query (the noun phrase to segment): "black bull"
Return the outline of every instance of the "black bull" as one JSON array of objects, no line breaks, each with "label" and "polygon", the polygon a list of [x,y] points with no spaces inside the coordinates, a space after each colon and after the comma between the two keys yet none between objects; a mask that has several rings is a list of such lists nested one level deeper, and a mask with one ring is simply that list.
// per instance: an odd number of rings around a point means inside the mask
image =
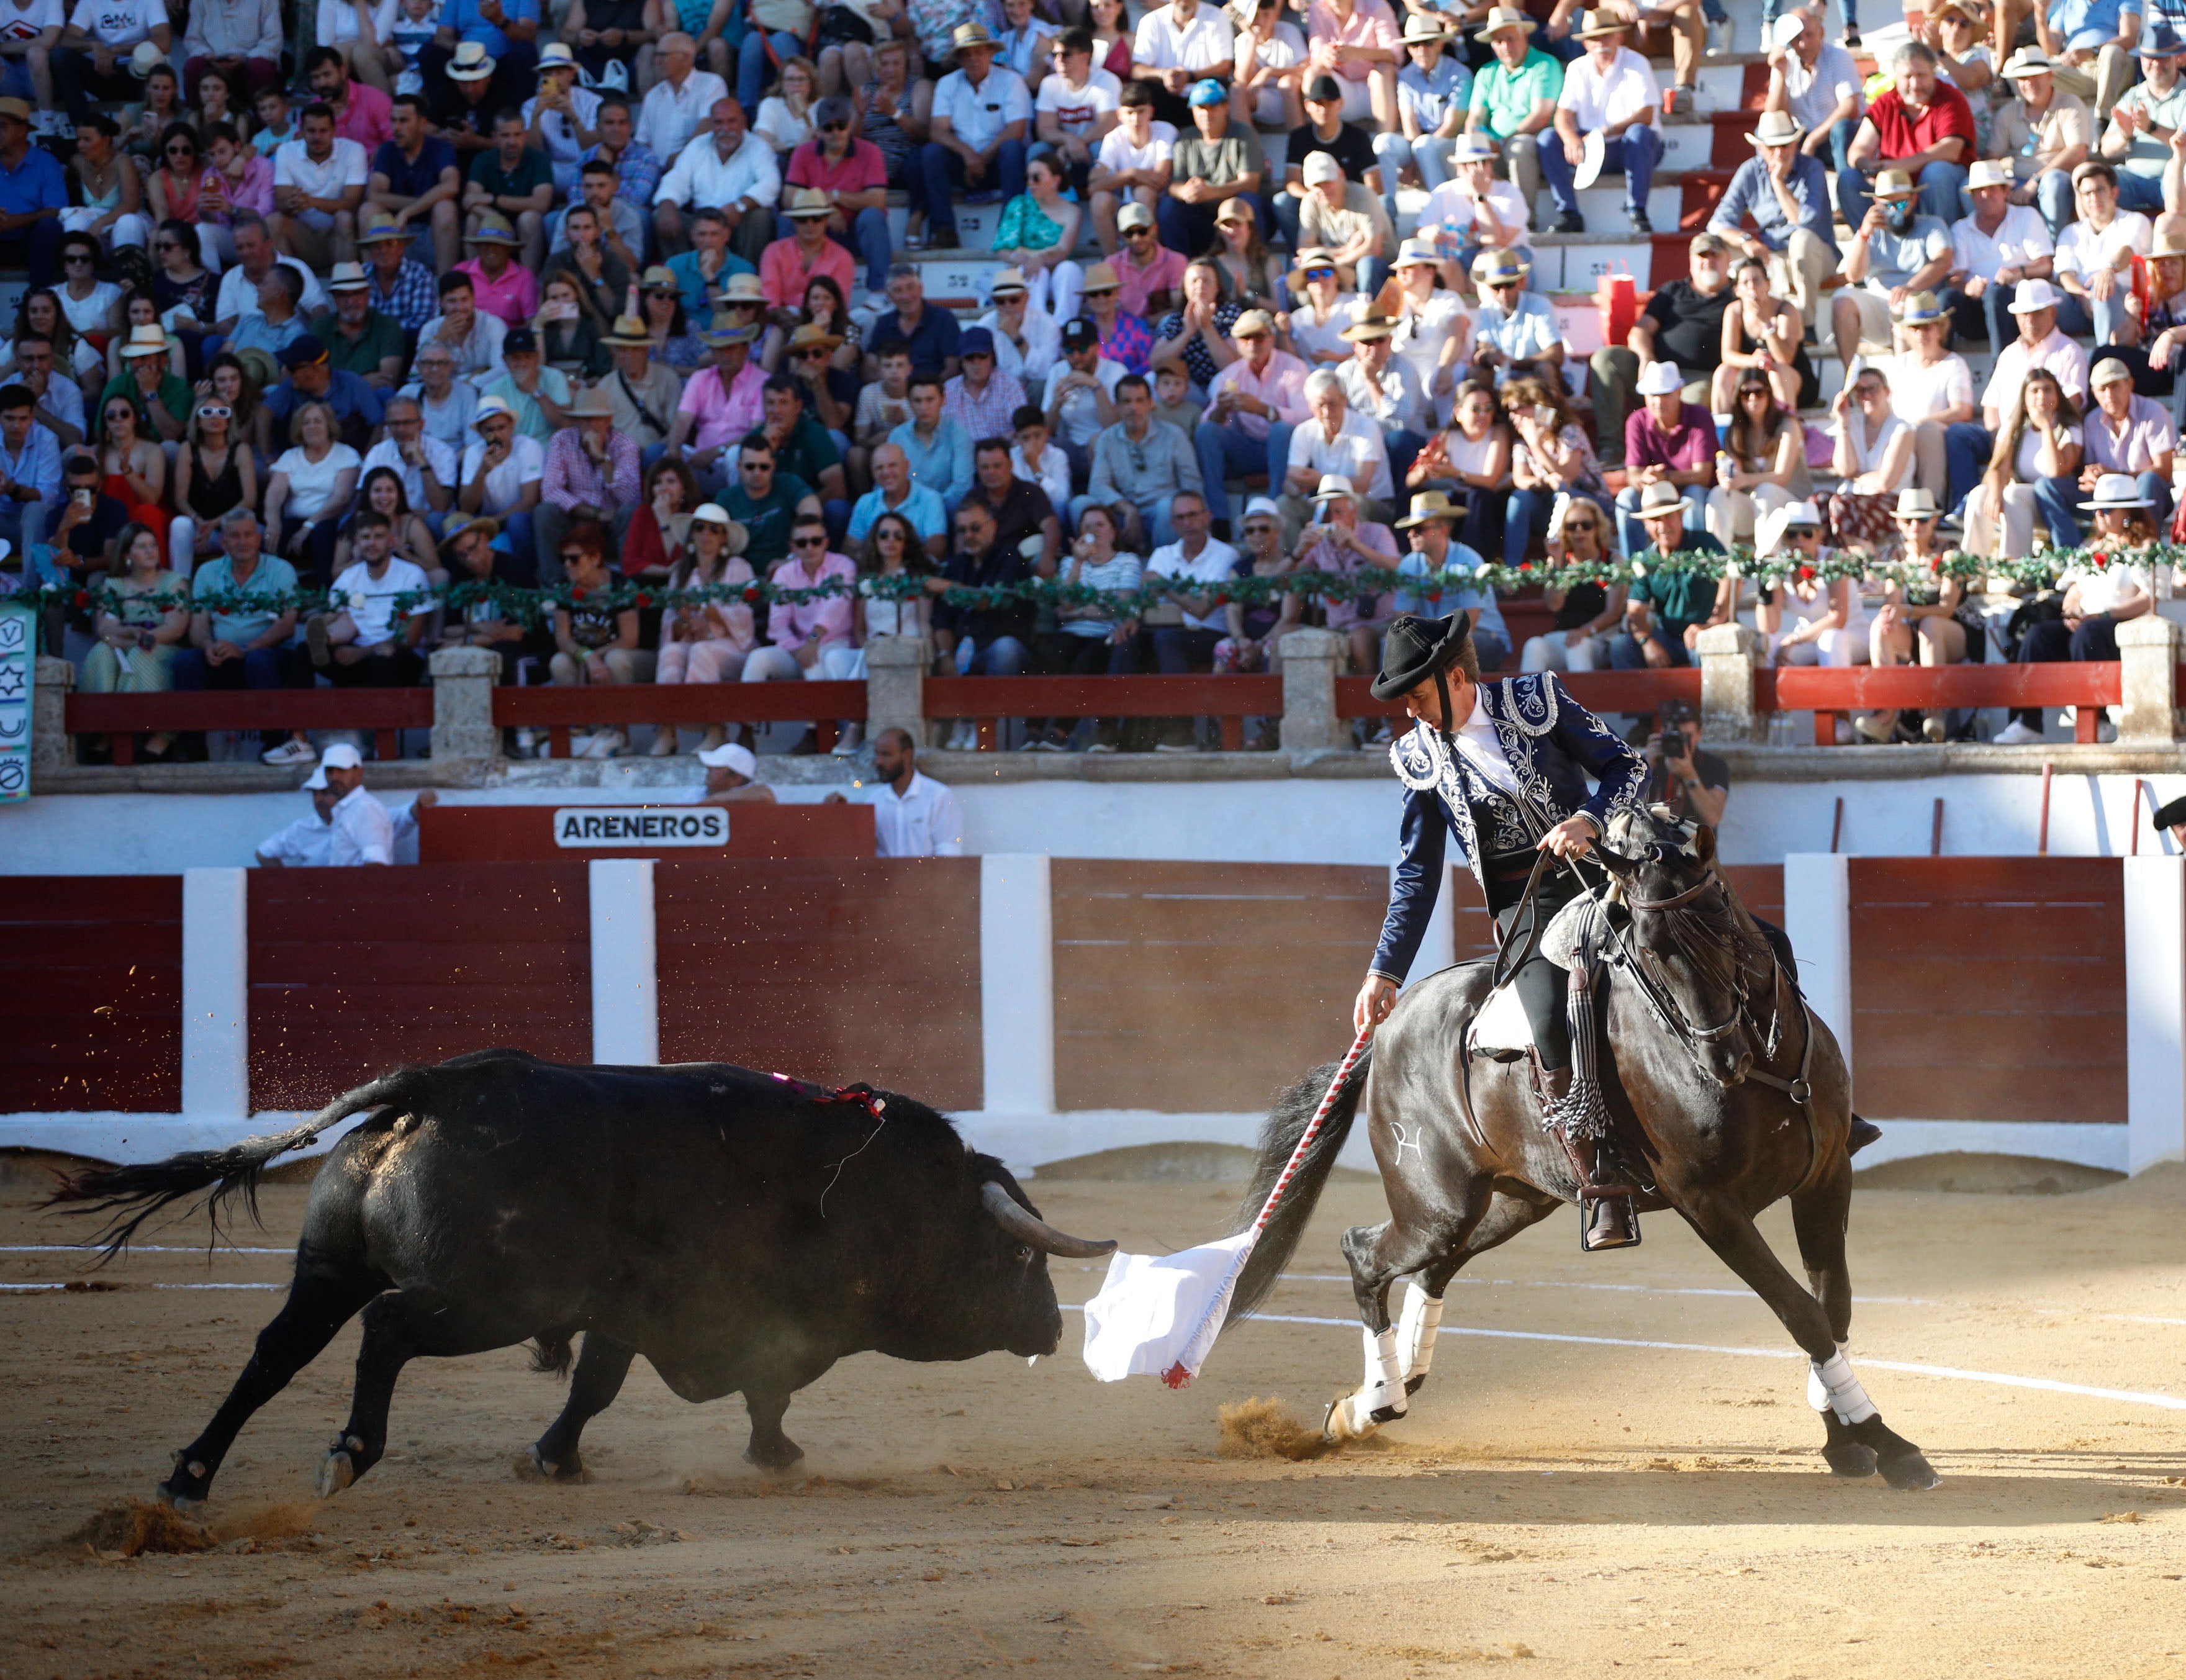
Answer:
[{"label": "black bull", "polygon": [[1068,1237],[1043,1224],[1001,1162],[968,1150],[944,1117],[903,1095],[836,1094],[723,1064],[649,1067],[569,1067],[498,1049],[391,1074],[351,1092],[292,1132],[150,1166],[95,1170],[64,1181],[53,1199],[111,1214],[115,1251],[154,1212],[201,1190],[249,1196],[267,1162],[354,1114],[373,1112],[334,1145],[310,1194],[289,1295],[223,1404],[159,1490],[171,1502],[201,1501],[241,1427],[360,1312],[364,1319],[351,1414],[319,1471],[322,1494],[345,1488],[384,1454],[393,1386],[411,1358],[462,1356],[535,1341],[541,1369],[566,1369],[571,1337],[585,1333],[564,1411],[531,1450],[539,1469],[565,1479],[580,1476],[580,1432],[616,1395],[634,1356],[644,1354],[672,1392],[693,1403],[742,1392],[752,1422],[747,1459],[777,1469],[802,1456],[781,1428],[791,1397],[847,1354],[870,1350],[913,1361],[966,1360],[991,1351],[1045,1356],[1058,1347],[1062,1319],[1045,1256],[1094,1257],[1115,1246]]}]

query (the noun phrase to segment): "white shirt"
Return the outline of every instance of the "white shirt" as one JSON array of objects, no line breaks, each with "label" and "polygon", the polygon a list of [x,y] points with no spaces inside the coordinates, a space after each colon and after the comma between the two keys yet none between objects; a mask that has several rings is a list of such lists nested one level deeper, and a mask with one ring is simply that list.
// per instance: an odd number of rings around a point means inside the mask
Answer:
[{"label": "white shirt", "polygon": [[421,567],[395,556],[390,558],[382,574],[375,580],[365,563],[354,562],[334,580],[331,600],[346,610],[356,630],[356,646],[374,647],[395,637],[395,596],[411,593],[424,597],[410,607],[405,617],[429,616],[434,610],[429,581]]},{"label": "white shirt", "polygon": [[1967,272],[1991,281],[2004,266],[2023,266],[2031,260],[2052,255],[2055,246],[2047,227],[2037,211],[2031,206],[2010,205],[1993,235],[1982,232],[1973,216],[1955,221],[1951,228],[1954,263]]},{"label": "white shirt", "polygon": [[722,79],[707,70],[694,69],[679,92],[664,76],[646,93],[634,129],[634,138],[647,146],[658,159],[677,157],[692,137],[708,126],[713,104],[730,96],[730,91]]},{"label": "white shirt", "polygon": [[[384,467],[401,476],[407,502],[413,511],[426,512],[431,508],[425,492],[423,468],[409,467],[401,458],[400,446],[391,437],[375,445],[364,455],[359,484],[375,469]],[[457,456],[449,445],[429,432],[420,435],[420,449],[436,480],[444,487],[453,490],[457,486]]]},{"label": "white shirt", "polygon": [[1891,360],[1887,373],[1892,412],[1909,424],[1917,424],[1953,406],[1974,404],[1970,366],[1957,353],[1948,354],[1932,367],[1922,367],[1914,355],[1907,351]]},{"label": "white shirt", "polygon": [[1559,107],[1572,111],[1582,132],[1604,127],[1611,123],[1627,120],[1643,110],[1661,109],[1661,94],[1658,82],[1647,62],[1629,48],[1620,48],[1606,74],[1598,71],[1591,54],[1584,54],[1567,64]]},{"label": "white shirt", "polygon": [[2152,593],[2149,577],[2144,569],[2137,566],[2113,564],[2105,568],[2073,568],[2062,574],[2058,580],[2060,589],[2078,585],[2080,610],[2088,616],[2109,613],[2116,608],[2128,586],[2138,588],[2144,595]]},{"label": "white shirt", "polygon": [[[508,325],[498,316],[481,308],[474,310],[473,327],[463,340],[446,345],[455,356],[457,379],[495,378],[506,370],[502,350]],[[419,344],[438,339],[446,318],[436,315],[420,330]]]},{"label": "white shirt", "polygon": [[[1104,427],[1099,418],[1097,406],[1090,392],[1074,386],[1062,400],[1056,412],[1060,424],[1060,438],[1086,447]],[[1096,361],[1095,375],[1113,402],[1117,385],[1129,371],[1122,364],[1103,356]],[[1051,384],[1072,371],[1060,362],[1051,374]]]},{"label": "white shirt", "polygon": [[[518,502],[524,485],[543,480],[545,449],[536,440],[519,432],[512,438],[510,453],[486,477],[482,511],[497,517]],[[471,443],[465,451],[461,468],[462,479],[467,484],[475,476],[485,460],[485,443],[480,440]]]},{"label": "white shirt", "polygon": [[1061,72],[1052,72],[1041,81],[1035,102],[1035,111],[1056,114],[1062,133],[1080,138],[1091,133],[1102,115],[1119,110],[1121,86],[1116,76],[1097,66],[1090,71],[1088,81],[1083,87],[1070,87]]},{"label": "white shirt", "polygon": [[33,41],[47,29],[61,29],[66,21],[60,0],[31,0],[28,5],[19,5],[9,0],[0,7],[0,39],[13,41]]},{"label": "white shirt", "polygon": [[70,19],[70,25],[112,48],[126,48],[149,38],[154,28],[166,28],[171,24],[164,0],[81,0]]},{"label": "white shirt", "polygon": [[[558,110],[549,110],[538,126],[549,157],[554,161],[575,165],[582,153],[567,116]],[[595,129],[601,96],[587,88],[573,85],[568,96],[579,123],[586,129]],[[534,121],[539,103],[536,95],[523,103],[522,114],[527,126]]]},{"label": "white shirt", "polygon": [[1317,477],[1335,473],[1351,479],[1370,471],[1372,478],[1366,493],[1373,500],[1387,501],[1393,499],[1393,481],[1387,450],[1381,429],[1370,419],[1354,411],[1348,411],[1334,440],[1327,439],[1321,421],[1310,417],[1292,432],[1287,465],[1291,469],[1309,469]]},{"label": "white shirt", "polygon": [[331,820],[328,864],[336,867],[393,864],[394,823],[386,808],[360,784],[335,806]]},{"label": "white shirt", "polygon": [[1144,148],[1133,143],[1121,123],[1104,136],[1096,152],[1096,161],[1101,169],[1113,172],[1157,169],[1162,164],[1172,161],[1177,132],[1173,125],[1157,120],[1149,124],[1149,138]]},{"label": "white shirt", "polygon": [[883,857],[961,856],[964,851],[962,817],[957,799],[950,787],[914,770],[907,792],[899,795],[893,782],[879,783],[872,789],[869,803],[874,809],[877,856]]},{"label": "white shirt", "polygon": [[1013,70],[991,65],[987,78],[975,87],[963,70],[955,71],[942,78],[934,93],[930,120],[949,119],[956,138],[974,151],[983,151],[998,140],[1007,126],[1019,121],[1029,124],[1032,113],[1031,96],[1023,78]]},{"label": "white shirt", "polygon": [[335,442],[319,462],[313,462],[301,445],[289,449],[273,462],[272,473],[287,476],[288,493],[283,507],[285,519],[314,521],[327,507],[343,471],[355,471],[362,463],[358,453],[349,445]]},{"label": "white shirt", "polygon": [[2065,392],[2082,404],[2088,396],[2089,362],[2086,350],[2054,328],[2049,336],[2031,356],[2023,339],[2015,339],[1997,356],[1992,376],[1981,397],[1983,409],[1995,408],[1999,417],[2008,416],[2011,404],[2029,371],[2037,366],[2054,372]]},{"label": "white shirt", "polygon": [[[319,45],[337,45],[362,38],[355,5],[349,0],[318,0],[317,9],[317,41]],[[400,8],[399,0],[381,0],[381,3],[368,8],[375,36],[381,46],[390,44],[391,32]]]},{"label": "white shirt", "polygon": [[[1417,218],[1421,238],[1439,227],[1446,227],[1455,234],[1462,236],[1474,225],[1477,200],[1467,183],[1452,179],[1432,190]],[[1531,221],[1524,198],[1515,186],[1499,179],[1492,183],[1488,196],[1488,204],[1500,225],[1529,228]],[[1529,240],[1522,237],[1514,249],[1529,249]]]},{"label": "white shirt", "polygon": [[[331,824],[320,819],[315,810],[272,834],[255,848],[259,858],[277,861],[289,867],[322,867],[329,865],[334,834]],[[390,813],[394,838],[397,843],[417,831],[416,809],[413,804]]]},{"label": "white shirt", "polygon": [[1060,358],[1060,323],[1046,311],[1027,307],[1019,330],[1025,344],[1022,350],[1001,327],[998,310],[989,310],[978,322],[994,334],[998,369],[1023,382],[1045,379]]},{"label": "white shirt", "polygon": [[[215,305],[215,321],[263,314],[258,304],[258,282],[249,278],[240,266],[230,268],[223,274]],[[297,306],[298,316],[306,318],[328,305],[328,300],[308,266],[294,257],[277,256],[274,260],[295,271],[304,281],[304,294]]]},{"label": "white shirt", "polygon": [[660,181],[653,203],[726,207],[745,197],[767,208],[775,205],[780,196],[781,179],[776,155],[765,140],[748,134],[726,160],[720,156],[715,136],[709,130],[690,141]]},{"label": "white shirt", "polygon": [[1294,301],[1292,311],[1292,335],[1293,344],[1311,367],[1325,365],[1315,360],[1314,352],[1324,351],[1348,358],[1351,354],[1351,344],[1341,336],[1365,311],[1366,298],[1357,293],[1337,293],[1326,321],[1315,323],[1310,303],[1302,300]]},{"label": "white shirt", "polygon": [[2099,272],[2115,267],[2128,248],[2145,258],[2152,246],[2152,224],[2147,216],[2138,212],[2118,211],[2108,227],[2098,232],[2084,220],[2067,223],[2058,238],[2055,252],[2055,272],[2076,274],[2085,283]]},{"label": "white shirt", "polygon": [[295,187],[311,198],[339,199],[349,187],[364,188],[369,175],[368,160],[362,144],[338,136],[333,139],[328,156],[322,161],[311,159],[303,140],[287,141],[276,148],[273,158],[276,187]]},{"label": "white shirt", "polygon": [[[1222,540],[1210,537],[1197,557],[1186,559],[1180,542],[1153,550],[1146,568],[1147,575],[1173,577],[1212,586],[1224,585],[1236,574],[1240,557],[1238,551]],[[1184,623],[1191,629],[1227,633],[1227,607],[1209,602],[1214,610],[1203,619],[1184,610]]]},{"label": "white shirt", "polygon": [[1519,782],[1493,722],[1477,703],[1466,722],[1453,734],[1455,746],[1468,766],[1502,792],[1515,797],[1521,793]]},{"label": "white shirt", "polygon": [[1042,454],[1041,468],[1036,474],[1026,461],[1022,446],[1012,445],[1011,459],[1013,474],[1022,481],[1038,484],[1057,509],[1065,508],[1070,499],[1070,463],[1061,446],[1051,439]]},{"label": "white shirt", "polygon": [[1854,96],[1853,117],[1858,118],[1863,108],[1862,81],[1856,63],[1847,50],[1833,44],[1824,44],[1810,71],[1794,50],[1785,52],[1778,61],[1783,71],[1787,108],[1804,128],[1811,131],[1824,125],[1848,92]]},{"label": "white shirt", "polygon": [[1337,368],[1352,411],[1370,416],[1379,424],[1421,434],[1430,429],[1425,390],[1415,366],[1408,360],[1392,354],[1377,381],[1370,380],[1363,364],[1354,359]]},{"label": "white shirt", "polygon": [[1146,14],[1137,26],[1132,49],[1133,63],[1163,69],[1203,70],[1234,59],[1234,30],[1225,15],[1201,0],[1189,25],[1179,25],[1173,6],[1165,5]]}]

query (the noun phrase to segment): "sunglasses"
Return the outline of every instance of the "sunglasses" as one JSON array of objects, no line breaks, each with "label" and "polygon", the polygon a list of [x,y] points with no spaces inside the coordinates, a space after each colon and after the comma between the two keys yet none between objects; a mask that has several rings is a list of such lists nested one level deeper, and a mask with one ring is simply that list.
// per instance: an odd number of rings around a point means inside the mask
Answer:
[{"label": "sunglasses", "polygon": [[[812,348],[800,350],[797,353],[797,359],[802,361],[825,361],[832,353],[825,348]],[[965,360],[972,359],[969,356]]]},{"label": "sunglasses", "polygon": [[195,155],[197,148],[193,146],[180,142],[168,145],[164,148],[165,155]]},{"label": "sunglasses", "polygon": [[1749,386],[1740,388],[1737,395],[1741,400],[1757,398],[1766,400],[1771,396],[1770,389],[1765,386]]},{"label": "sunglasses", "polygon": [[[1152,230],[1143,226],[1135,226],[1124,230],[1124,237],[1135,239],[1152,237]],[[1225,225],[1236,225],[1233,223]]]},{"label": "sunglasses", "polygon": [[768,473],[773,470],[772,462],[756,461],[740,463],[740,470],[745,473]]},{"label": "sunglasses", "polygon": [[725,531],[726,526],[720,522],[710,520],[700,520],[693,518],[691,528],[695,530],[708,530],[718,532]]},{"label": "sunglasses", "polygon": [[821,125],[821,132],[827,133],[846,132],[849,126],[847,121],[837,121]]},{"label": "sunglasses", "polygon": [[197,417],[202,420],[226,420],[232,417],[232,410],[227,406],[207,405],[199,407],[197,412]]},{"label": "sunglasses", "polygon": [[827,539],[823,536],[818,537],[795,537],[792,539],[792,546],[798,549],[814,548],[825,548]]},{"label": "sunglasses", "polygon": [[565,567],[575,567],[589,557],[590,551],[570,551],[562,552],[559,557]]},{"label": "sunglasses", "polygon": [[1490,290],[1499,292],[1518,290],[1522,283],[1518,279],[1490,281],[1488,286]]},{"label": "sunglasses", "polygon": [[1331,267],[1317,267],[1302,272],[1302,277],[1309,283],[1323,278],[1333,279],[1336,276],[1336,270]]}]

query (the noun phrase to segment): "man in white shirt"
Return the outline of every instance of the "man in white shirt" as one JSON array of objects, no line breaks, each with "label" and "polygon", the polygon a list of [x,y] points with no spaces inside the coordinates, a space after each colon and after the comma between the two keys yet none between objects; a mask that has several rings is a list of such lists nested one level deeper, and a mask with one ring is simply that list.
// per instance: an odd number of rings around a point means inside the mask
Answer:
[{"label": "man in white shirt", "polygon": [[1342,378],[1335,369],[1323,367],[1308,376],[1303,393],[1312,417],[1292,431],[1281,502],[1290,539],[1307,523],[1322,478],[1331,473],[1344,476],[1365,500],[1359,512],[1362,522],[1388,524],[1394,512],[1394,484],[1387,450],[1380,428],[1366,417],[1350,412]]},{"label": "man in white shirt", "polygon": [[419,566],[393,556],[391,523],[386,514],[368,507],[355,516],[350,531],[354,561],[334,579],[327,612],[312,615],[305,627],[311,664],[336,686],[414,686],[423,680],[425,662],[418,650],[434,611],[429,578]]},{"label": "man in white shirt", "polygon": [[1770,79],[1763,109],[1790,112],[1805,130],[1801,150],[1834,168],[1840,183],[1839,207],[1848,211],[1848,226],[1857,227],[1864,213],[1864,205],[1852,214],[1843,185],[1854,180],[1847,160],[1847,150],[1858,131],[1864,108],[1863,81],[1857,64],[1846,48],[1826,42],[1819,17],[1802,8],[1783,14],[1777,19],[1769,48]]},{"label": "man in white shirt", "polygon": [[1377,315],[1365,316],[1342,334],[1354,347],[1354,359],[1337,368],[1349,410],[1375,424],[1383,434],[1393,485],[1404,479],[1434,425],[1427,397],[1412,363],[1393,356],[1393,322]]},{"label": "man in white shirt", "polygon": [[1173,173],[1177,130],[1172,124],[1153,120],[1154,92],[1147,84],[1134,81],[1124,88],[1119,98],[1117,125],[1101,138],[1086,183],[1097,242],[1104,252],[1113,255],[1119,243],[1116,220],[1122,203],[1129,199],[1155,213],[1167,196]]},{"label": "man in white shirt", "polygon": [[[883,731],[873,743],[875,779],[864,801],[874,809],[877,854],[881,858],[964,855],[964,826],[961,809],[953,791],[916,770],[916,745],[905,730],[891,728]],[[848,802],[844,794],[829,793],[828,803]]]},{"label": "man in white shirt", "polygon": [[356,260],[356,216],[369,176],[369,160],[361,143],[336,136],[332,110],[322,104],[308,107],[298,121],[300,139],[283,143],[274,150],[276,212],[266,225],[277,249],[316,269]]},{"label": "man in white shirt", "polygon": [[1473,254],[1483,249],[1510,249],[1532,262],[1529,206],[1519,188],[1497,176],[1495,147],[1483,136],[1474,132],[1459,135],[1452,150],[1452,176],[1430,191],[1416,221],[1416,238],[1433,239],[1445,264],[1445,283],[1466,276]]},{"label": "man in white shirt", "polygon": [[509,405],[501,397],[485,397],[479,402],[473,426],[478,439],[467,448],[459,469],[457,506],[464,514],[488,514],[499,521],[518,565],[534,552],[532,518],[541,496],[546,454],[538,441],[517,431],[515,417]]},{"label": "man in white shirt", "polygon": [[1981,423],[1951,425],[1947,433],[1948,470],[1953,496],[1961,496],[1980,482],[1990,460],[1995,436],[2026,375],[2035,367],[2049,368],[2076,406],[2083,408],[2088,399],[2089,361],[2086,350],[2057,328],[2061,294],[2046,279],[2026,279],[2019,283],[2009,311],[2017,320],[2019,337],[1998,354],[1989,382],[1982,393]]},{"label": "man in white shirt", "polygon": [[338,742],[323,749],[317,768],[303,786],[310,791],[328,790],[337,797],[329,817],[330,835],[328,863],[330,866],[392,865],[395,828],[390,814],[378,800],[365,790],[362,758],[356,746]]},{"label": "man in white shirt", "polygon": [[132,73],[128,62],[131,48],[148,40],[156,46],[163,59],[172,57],[173,35],[164,0],[79,0],[61,35],[61,48],[52,55],[54,91],[74,126],[81,126],[93,109],[94,101],[141,101],[143,83]]},{"label": "man in white shirt", "polygon": [[253,213],[239,210],[233,215],[232,227],[238,261],[222,275],[216,300],[213,331],[224,336],[231,334],[244,316],[262,314],[258,300],[260,284],[276,260],[294,270],[304,279],[304,294],[297,306],[298,314],[307,318],[329,305],[328,298],[308,265],[292,255],[277,255],[268,226]]},{"label": "man in white shirt", "polygon": [[[330,866],[334,838],[333,815],[344,795],[328,785],[323,770],[317,770],[305,785],[311,798],[312,812],[272,834],[255,848],[255,863],[265,868]],[[412,804],[390,812],[392,849],[417,833],[417,812],[434,808],[438,804],[438,792],[429,788],[419,792]]]},{"label": "man in white shirt", "polygon": [[2132,292],[2130,252],[2145,259],[2153,244],[2153,224],[2145,214],[2119,210],[2115,167],[2098,160],[2081,164],[2071,174],[2077,218],[2059,231],[2054,257],[2054,277],[2067,296],[2058,311],[2062,330],[2075,335],[2092,330],[2098,345],[2116,343],[2127,318],[2124,303]]},{"label": "man in white shirt", "polygon": [[1116,388],[1129,370],[1122,364],[1101,356],[1097,326],[1083,316],[1065,326],[1061,336],[1062,364],[1048,383],[1046,416],[1055,439],[1072,464],[1076,479],[1083,484],[1090,473],[1090,450],[1098,434],[1117,422],[1118,412],[1113,400]]},{"label": "man in white shirt", "polygon": [[[1163,675],[1181,675],[1210,669],[1214,647],[1227,632],[1227,608],[1218,597],[1242,566],[1238,550],[1210,535],[1211,520],[1205,498],[1197,491],[1182,490],[1170,500],[1169,521],[1180,540],[1153,550],[1144,574],[1148,588],[1158,579],[1170,580],[1166,591],[1182,613],[1183,626],[1159,626],[1152,630],[1157,667]],[[1198,751],[1191,720],[1179,718],[1163,720],[1156,744],[1157,752]]]},{"label": "man in white shirt", "polygon": [[1093,67],[1093,36],[1080,27],[1064,31],[1050,43],[1054,70],[1040,82],[1034,107],[1037,138],[1053,148],[1062,160],[1073,187],[1084,190],[1097,147],[1118,123],[1122,85],[1110,71]]},{"label": "man in white shirt", "polygon": [[597,120],[602,96],[578,85],[579,69],[573,50],[565,43],[553,41],[541,48],[537,65],[541,91],[520,108],[529,132],[528,142],[545,152],[552,163],[558,193],[573,196],[577,190],[579,163],[583,151],[597,141]]},{"label": "man in white shirt", "polygon": [[719,207],[731,228],[731,249],[756,267],[774,233],[774,208],[782,193],[779,163],[771,145],[749,137],[744,110],[737,99],[724,96],[710,108],[710,132],[690,140],[663,177],[653,196],[655,232],[664,255],[676,255],[691,248],[684,213],[703,207]]},{"label": "man in white shirt", "polygon": [[1578,36],[1586,44],[1585,56],[1567,65],[1553,126],[1536,137],[1541,166],[1559,213],[1553,231],[1564,234],[1586,232],[1573,178],[1594,135],[1603,147],[1602,174],[1623,173],[1627,178],[1626,210],[1632,231],[1646,235],[1653,232],[1646,207],[1654,173],[1662,156],[1663,143],[1655,124],[1662,106],[1660,87],[1646,60],[1623,44],[1626,25],[1618,17],[1604,10],[1586,12]]},{"label": "man in white shirt", "polygon": [[1951,225],[1954,267],[1949,283],[1960,297],[1954,324],[1959,333],[1970,339],[1985,331],[1991,346],[2002,348],[2015,334],[2005,330],[2004,318],[2017,284],[2026,278],[2051,278],[2054,244],[2045,221],[2033,206],[2011,204],[2012,165],[2005,160],[1981,160],[1972,165],[1968,187],[1975,213]]},{"label": "man in white shirt", "polygon": [[696,69],[697,48],[693,37],[678,30],[664,35],[655,47],[654,64],[661,76],[644,97],[633,135],[659,159],[675,159],[704,125],[708,114],[718,102],[729,97],[730,89],[720,76]]},{"label": "man in white shirt", "polygon": [[423,518],[437,538],[457,483],[457,456],[446,443],[425,433],[423,409],[415,397],[400,394],[387,400],[383,415],[386,436],[364,456],[359,476],[360,484],[376,468],[384,467],[402,476],[407,505]]},{"label": "man in white shirt", "polygon": [[929,139],[918,154],[918,181],[928,220],[928,240],[935,249],[956,249],[958,244],[953,204],[960,188],[967,201],[998,195],[1005,203],[1024,192],[1027,132],[1032,119],[1031,94],[1021,76],[995,63],[999,43],[983,24],[960,25],[952,36],[960,69],[942,78],[933,98]]},{"label": "man in white shirt", "polygon": [[1157,115],[1178,125],[1190,120],[1184,92],[1191,83],[1208,78],[1227,82],[1234,74],[1235,31],[1223,12],[1198,0],[1170,0],[1170,3],[1146,11],[1136,29],[1132,47],[1131,77],[1154,84]]}]

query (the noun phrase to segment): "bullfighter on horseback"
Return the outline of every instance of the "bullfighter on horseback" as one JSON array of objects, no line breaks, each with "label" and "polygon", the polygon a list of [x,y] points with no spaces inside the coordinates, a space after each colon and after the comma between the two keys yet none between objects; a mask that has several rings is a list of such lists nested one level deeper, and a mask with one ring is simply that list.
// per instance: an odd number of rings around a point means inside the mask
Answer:
[{"label": "bullfighter on horseback", "polygon": [[[1376,700],[1403,700],[1418,723],[1391,747],[1395,772],[1406,787],[1401,854],[1383,930],[1354,1011],[1357,1031],[1387,1016],[1424,937],[1440,888],[1447,834],[1455,833],[1505,943],[1524,912],[1543,922],[1582,889],[1576,871],[1563,866],[1540,881],[1530,913],[1522,901],[1541,852],[1565,860],[1584,854],[1604,833],[1614,809],[1637,806],[1649,776],[1644,760],[1547,672],[1483,684],[1466,613],[1436,620],[1399,616],[1386,636],[1382,669],[1371,686]],[[1539,1067],[1537,1090],[1545,1109],[1563,1101],[1572,1081],[1565,972],[1537,950],[1518,967],[1511,983],[1530,1027]],[[1607,1151],[1567,1141],[1575,1173],[1589,1193],[1589,1249],[1627,1246],[1639,1240],[1628,1188],[1616,1182]],[[1589,796],[1582,771],[1597,780]]]}]

